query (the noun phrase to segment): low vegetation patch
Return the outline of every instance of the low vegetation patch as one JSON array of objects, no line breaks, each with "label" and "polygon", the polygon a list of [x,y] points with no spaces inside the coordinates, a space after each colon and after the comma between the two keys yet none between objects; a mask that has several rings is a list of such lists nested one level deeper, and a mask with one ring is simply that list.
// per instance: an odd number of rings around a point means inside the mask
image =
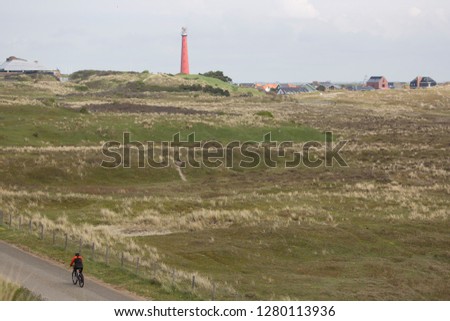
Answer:
[{"label": "low vegetation patch", "polygon": [[41,297],[29,291],[29,290],[12,283],[4,280],[0,278],[0,301],[40,301]]},{"label": "low vegetation patch", "polygon": [[267,111],[260,111],[255,114],[262,117],[273,118],[274,118],[273,114],[271,112]]}]

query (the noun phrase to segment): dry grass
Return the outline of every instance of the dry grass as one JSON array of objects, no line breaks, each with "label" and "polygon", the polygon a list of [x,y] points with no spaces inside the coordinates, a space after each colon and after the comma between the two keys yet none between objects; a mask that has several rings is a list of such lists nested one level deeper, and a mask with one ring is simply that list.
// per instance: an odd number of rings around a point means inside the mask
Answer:
[{"label": "dry grass", "polygon": [[[98,144],[80,141],[78,147],[44,142],[40,147],[18,145],[1,148],[0,159],[4,180],[0,185],[0,204],[4,212],[23,217],[24,222],[31,218],[36,229],[41,223],[46,230],[55,230],[72,235],[82,235],[85,242],[101,249],[113,245],[125,253],[130,262],[137,256],[144,258],[141,265],[151,268],[155,263],[159,267],[155,277],[166,290],[174,286],[182,290],[194,273],[203,290],[211,291],[213,279],[229,294],[238,292],[248,299],[334,299],[338,298],[367,299],[449,299],[440,285],[449,285],[448,235],[443,232],[449,223],[450,193],[449,174],[450,86],[424,91],[402,90],[364,93],[338,92],[274,99],[265,97],[233,98],[163,96],[113,97],[76,93],[73,84],[41,84],[18,88],[10,84],[0,84],[0,105],[43,105],[41,97],[19,95],[20,89],[31,88],[39,95],[63,95],[58,103],[77,108],[90,104],[119,103],[181,107],[210,113],[190,115],[157,113],[147,114],[94,113],[85,118],[53,119],[52,124],[62,133],[82,132],[94,127],[101,140],[107,140],[115,129],[124,130],[131,125],[148,132],[170,123],[189,131],[200,124],[214,128],[278,128],[286,124],[310,126],[321,131],[332,130],[339,139],[350,140],[343,151],[350,168],[286,169],[240,171],[235,169],[199,170],[172,167],[166,171],[146,170],[133,172],[122,169],[106,172],[99,169],[100,150]],[[175,85],[186,81],[168,76],[123,74],[89,79],[95,81],[122,82],[140,80],[150,83]],[[48,120],[33,116],[35,127],[49,126]],[[274,118],[258,116],[261,111],[270,112]],[[369,291],[360,286],[364,283],[370,285]],[[423,284],[422,279],[430,279],[430,285]],[[415,271],[408,271],[408,265],[414,266]],[[295,284],[304,284],[302,291]],[[122,122],[126,117],[130,124]]]},{"label": "dry grass", "polygon": [[40,298],[29,291],[11,282],[0,279],[0,301],[33,301],[40,300]]}]

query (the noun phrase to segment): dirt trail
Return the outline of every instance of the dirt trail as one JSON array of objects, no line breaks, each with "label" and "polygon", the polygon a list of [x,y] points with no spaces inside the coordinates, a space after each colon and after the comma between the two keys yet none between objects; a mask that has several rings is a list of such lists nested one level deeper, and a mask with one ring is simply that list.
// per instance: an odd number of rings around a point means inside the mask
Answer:
[{"label": "dirt trail", "polygon": [[81,288],[72,284],[71,277],[71,270],[67,267],[65,268],[57,264],[37,257],[0,240],[0,273],[1,277],[20,285],[41,296],[44,300],[59,301],[134,301],[143,299],[129,293],[119,291],[97,281],[85,275],[85,287]]}]

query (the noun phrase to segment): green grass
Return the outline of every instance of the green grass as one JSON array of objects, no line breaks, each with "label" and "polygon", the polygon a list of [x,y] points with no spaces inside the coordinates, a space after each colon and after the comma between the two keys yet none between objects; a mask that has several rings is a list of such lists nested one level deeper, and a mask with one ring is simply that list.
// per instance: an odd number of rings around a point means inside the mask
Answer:
[{"label": "green grass", "polygon": [[215,140],[225,143],[232,141],[262,141],[264,134],[271,132],[273,140],[300,142],[313,140],[320,141],[324,139],[322,134],[318,130],[305,126],[286,124],[276,126],[269,124],[265,127],[231,126],[212,126],[208,124],[196,123],[189,125],[189,118],[184,121],[167,121],[161,120],[149,128],[135,122],[135,115],[125,115],[81,113],[77,111],[59,108],[32,106],[0,106],[0,145],[5,146],[76,146],[97,145],[101,142],[112,140],[122,142],[124,132],[131,132],[131,139],[142,142],[151,141],[170,141],[176,133],[181,133],[181,140],[186,140],[188,134],[195,133],[197,141]]},{"label": "green grass", "polygon": [[[139,242],[153,245],[167,253],[167,262],[176,266],[189,266],[200,272],[210,274],[214,279],[231,283],[241,294],[243,299],[256,299],[275,298],[281,296],[298,300],[420,300],[427,298],[433,300],[448,297],[446,286],[436,271],[447,267],[449,257],[443,260],[446,255],[444,249],[434,247],[448,242],[445,238],[445,231],[449,228],[448,224],[439,227],[426,224],[417,224],[405,225],[362,222],[363,224],[343,224],[336,228],[324,226],[292,226],[274,229],[269,226],[260,226],[253,228],[233,227],[223,230],[214,230],[195,233],[195,238],[189,233],[155,237],[142,237]],[[433,242],[412,243],[408,242],[419,237],[434,237]]]},{"label": "green grass", "polygon": [[[4,212],[50,222],[66,229],[78,228],[87,229],[85,235],[104,245],[107,241],[123,248],[129,242],[135,242],[137,247],[133,255],[150,247],[157,253],[159,262],[172,269],[214,280],[220,290],[229,285],[239,294],[217,293],[219,299],[424,300],[449,300],[450,268],[448,158],[448,88],[414,92],[404,91],[368,93],[329,93],[280,99],[276,97],[238,97],[241,89],[201,76],[164,76],[145,74],[79,75],[86,78],[76,86],[86,86],[85,81],[98,81],[86,92],[71,88],[66,94],[55,94],[74,85],[70,84],[43,89],[30,83],[12,85],[12,94],[5,89],[11,85],[0,83],[0,96],[12,106],[0,105],[0,206]],[[133,141],[168,140],[179,131],[183,140],[188,134],[195,133],[198,140],[239,141],[261,141],[265,133],[272,132],[272,140],[302,142],[313,140],[323,142],[323,131],[332,130],[336,137],[350,141],[342,153],[350,167],[269,169],[261,165],[251,170],[219,168],[181,169],[185,182],[175,167],[160,170],[132,168],[100,169],[102,154],[84,147],[99,145],[101,141],[120,140],[124,131],[130,132]],[[139,80],[146,86],[176,86],[184,81],[222,87],[236,94],[230,98],[173,93],[128,92],[129,97],[114,97],[119,103],[172,106],[209,112],[204,114],[174,115],[98,113],[84,113],[55,106],[112,101],[107,91],[110,83],[120,86]],[[172,286],[171,282],[139,277],[128,271],[89,261],[89,272],[101,279],[151,298],[184,300],[209,298],[209,293],[191,293],[186,286]],[[23,246],[65,263],[69,256],[59,247],[21,232],[0,229],[0,238]],[[28,97],[27,92],[47,107],[13,102]],[[23,146],[50,146],[50,148],[25,150]],[[63,151],[57,146],[78,146],[78,149]]]}]

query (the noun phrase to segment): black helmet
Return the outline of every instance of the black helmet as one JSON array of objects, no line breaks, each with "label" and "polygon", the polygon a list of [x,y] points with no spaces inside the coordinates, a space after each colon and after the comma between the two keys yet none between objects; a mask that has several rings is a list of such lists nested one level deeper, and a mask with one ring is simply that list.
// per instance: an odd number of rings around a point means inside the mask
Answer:
[{"label": "black helmet", "polygon": [[76,252],[78,253],[75,253],[75,256],[80,256],[80,253]]}]

